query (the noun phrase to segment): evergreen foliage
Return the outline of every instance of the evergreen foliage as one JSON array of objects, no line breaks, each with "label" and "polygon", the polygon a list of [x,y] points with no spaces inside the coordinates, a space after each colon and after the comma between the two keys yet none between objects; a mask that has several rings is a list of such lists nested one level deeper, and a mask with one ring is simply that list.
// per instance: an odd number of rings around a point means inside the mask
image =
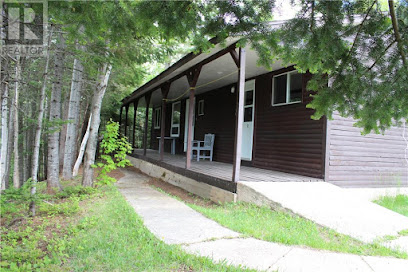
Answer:
[{"label": "evergreen foliage", "polygon": [[[333,112],[337,111],[342,115],[347,117],[351,116],[358,120],[357,125],[363,128],[364,133],[374,132],[379,133],[384,131],[391,126],[408,118],[408,61],[407,57],[408,47],[408,2],[404,0],[395,3],[390,0],[388,6],[379,1],[368,0],[364,1],[301,1],[301,8],[296,17],[288,21],[281,29],[272,30],[267,33],[254,33],[251,40],[261,56],[261,64],[269,66],[279,58],[287,64],[296,64],[296,68],[302,72],[308,71],[315,75],[309,83],[308,88],[316,92],[313,101],[307,106],[316,110],[313,118],[318,119],[324,116],[331,117]],[[391,7],[395,6],[395,12]]]}]

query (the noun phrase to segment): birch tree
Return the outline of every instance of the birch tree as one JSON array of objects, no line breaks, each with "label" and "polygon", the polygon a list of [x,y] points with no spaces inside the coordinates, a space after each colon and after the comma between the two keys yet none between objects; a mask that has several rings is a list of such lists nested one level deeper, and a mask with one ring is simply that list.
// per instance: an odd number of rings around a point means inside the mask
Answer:
[{"label": "birch tree", "polygon": [[68,117],[68,121],[66,135],[64,152],[63,173],[63,179],[72,179],[73,164],[76,154],[77,150],[77,126],[79,119],[80,100],[82,85],[82,75],[84,67],[79,59],[75,58],[73,66],[72,79],[70,96],[69,100]]},{"label": "birch tree", "polygon": [[92,100],[92,107],[90,125],[90,129],[89,138],[86,147],[85,154],[84,169],[82,183],[83,186],[93,186],[93,178],[94,170],[92,166],[94,165],[97,145],[98,139],[98,132],[100,124],[100,113],[103,99],[107,86],[112,68],[111,64],[105,64],[100,68],[99,73],[98,83],[94,94]]},{"label": "birch tree", "polygon": [[[8,140],[8,118],[9,113],[8,108],[8,102],[9,96],[7,72],[7,65],[3,65],[1,82],[2,90],[2,103],[1,114],[2,112],[1,119],[1,142],[0,165],[0,172],[1,190],[6,189],[6,179],[8,179],[8,176],[5,176],[8,158],[7,156]],[[5,62],[7,63],[7,59]],[[3,58],[2,61],[3,63]]]},{"label": "birch tree", "polygon": [[57,46],[55,54],[54,69],[54,81],[51,94],[50,107],[50,121],[51,125],[48,137],[48,149],[47,172],[47,191],[51,194],[55,189],[60,190],[62,189],[59,179],[59,138],[61,110],[62,79],[64,68],[64,51],[65,41],[62,33],[59,30],[58,37]]},{"label": "birch tree", "polygon": [[[32,166],[31,175],[32,173],[31,179],[32,185],[31,190],[31,194],[33,198],[36,193],[37,183],[38,179],[39,161],[40,148],[42,127],[46,97],[46,90],[48,78],[49,63],[50,57],[50,47],[53,30],[52,26],[48,38],[48,43],[46,55],[45,65],[44,72],[42,80],[42,85],[39,104],[39,109],[37,118],[37,122],[35,132],[35,137],[33,147]],[[31,216],[35,216],[36,211],[35,202],[31,201],[29,209]]]},{"label": "birch tree", "polygon": [[14,123],[14,135],[13,139],[14,151],[14,155],[13,178],[13,184],[14,188],[20,188],[21,185],[20,176],[19,145],[19,140],[18,142],[19,134],[19,117],[18,110],[19,96],[19,92],[21,76],[21,65],[20,58],[18,55],[16,59],[15,88],[13,104],[14,118],[13,117]]},{"label": "birch tree", "polygon": [[72,176],[74,177],[78,175],[79,168],[82,162],[85,150],[89,136],[90,131],[90,127],[92,118],[92,114],[90,114],[88,124],[82,141],[80,147],[78,156],[76,161],[74,165]]}]

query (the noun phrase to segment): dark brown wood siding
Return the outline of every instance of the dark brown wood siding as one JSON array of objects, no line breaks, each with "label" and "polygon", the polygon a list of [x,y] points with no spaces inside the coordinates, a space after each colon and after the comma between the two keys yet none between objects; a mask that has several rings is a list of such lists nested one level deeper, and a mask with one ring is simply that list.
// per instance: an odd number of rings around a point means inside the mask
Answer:
[{"label": "dark brown wood siding", "polygon": [[235,126],[236,93],[231,93],[231,86],[228,86],[196,96],[196,110],[198,106],[198,101],[204,100],[204,115],[200,116],[196,114],[195,133],[195,139],[203,140],[206,133],[211,133],[215,134],[214,151],[214,160],[224,162],[232,163],[234,146]]},{"label": "dark brown wood siding", "polygon": [[[253,159],[250,163],[243,161],[243,164],[261,168],[275,170],[314,177],[323,178],[324,174],[325,120],[314,121],[310,117],[313,111],[305,107],[310,100],[308,92],[303,91],[303,103],[272,107],[271,103],[272,87],[272,78],[274,74],[278,74],[294,68],[281,70],[256,77],[254,136]],[[231,85],[211,91],[196,96],[196,114],[194,139],[202,140],[206,133],[215,133],[214,160],[224,162],[232,163],[235,128],[236,93],[231,93]],[[180,137],[176,144],[176,152],[179,154],[183,153],[185,107],[185,99],[181,105],[181,118]],[[171,103],[168,103],[166,111],[166,136],[170,136],[171,114]],[[153,135],[153,148],[158,150],[158,142],[157,138],[160,134],[160,129],[155,129]],[[199,100],[204,100],[204,115],[198,117],[197,110]],[[165,141],[165,151],[170,153],[170,141]],[[303,83],[305,89],[308,77],[304,76]]]},{"label": "dark brown wood siding", "polygon": [[393,127],[386,131],[384,135],[370,134],[363,136],[360,128],[354,127],[355,121],[351,118],[344,118],[334,113],[333,120],[328,121],[328,162],[327,176],[326,180],[332,183],[343,186],[367,186],[408,185],[408,165],[404,158],[407,145],[403,138],[403,127]]},{"label": "dark brown wood siding", "polygon": [[253,159],[253,166],[261,168],[270,169],[314,177],[323,178],[324,174],[325,120],[312,120],[310,116],[313,114],[313,110],[306,108],[306,104],[310,101],[310,93],[305,91],[308,77],[303,75],[303,102],[295,104],[279,106],[271,106],[272,86],[272,76],[289,70],[285,69],[261,76],[256,79],[256,86],[255,125]]}]

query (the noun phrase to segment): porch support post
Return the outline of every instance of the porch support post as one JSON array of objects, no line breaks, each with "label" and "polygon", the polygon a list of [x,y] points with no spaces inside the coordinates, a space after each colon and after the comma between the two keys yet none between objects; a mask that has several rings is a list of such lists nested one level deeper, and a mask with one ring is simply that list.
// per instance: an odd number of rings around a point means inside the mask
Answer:
[{"label": "porch support post", "polygon": [[127,134],[128,128],[128,117],[129,105],[128,103],[125,107],[125,127],[124,125],[125,129],[125,133],[124,131],[125,136],[128,136],[128,132]]},{"label": "porch support post", "polygon": [[240,47],[239,50],[239,65],[238,70],[239,68],[238,83],[238,100],[236,112],[236,122],[235,141],[234,148],[233,167],[232,182],[238,182],[240,178],[241,156],[242,132],[243,121],[244,111],[244,99],[245,77],[245,64],[246,54],[245,49]]},{"label": "porch support post", "polygon": [[201,70],[201,66],[198,66],[188,73],[187,74],[187,78],[190,86],[189,101],[188,123],[188,135],[187,140],[186,169],[189,169],[191,164],[192,148],[193,119],[194,113],[194,107],[195,89]]},{"label": "porch support post", "polygon": [[136,123],[137,111],[138,103],[138,99],[133,102],[134,109],[133,124],[133,131],[132,146],[134,149],[135,145],[136,129]]},{"label": "porch support post", "polygon": [[151,93],[147,93],[145,96],[146,106],[145,118],[144,131],[143,148],[143,155],[146,156],[147,152],[147,141],[148,127],[149,111],[149,107],[151,95]]},{"label": "porch support post", "polygon": [[120,125],[119,128],[119,132],[121,132],[122,128],[122,118],[123,104],[120,108],[119,124]]},{"label": "porch support post", "polygon": [[167,99],[170,88],[170,83],[166,83],[161,87],[162,99],[161,119],[161,125],[159,149],[160,151],[160,160],[163,161],[164,157],[164,143],[165,129],[166,109],[166,99]]}]

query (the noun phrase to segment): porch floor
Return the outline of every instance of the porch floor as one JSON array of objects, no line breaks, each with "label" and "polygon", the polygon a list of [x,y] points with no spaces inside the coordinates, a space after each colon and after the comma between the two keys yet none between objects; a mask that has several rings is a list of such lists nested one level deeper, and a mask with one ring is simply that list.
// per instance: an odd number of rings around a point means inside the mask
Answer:
[{"label": "porch floor", "polygon": [[[292,174],[271,170],[262,169],[253,167],[241,166],[240,181],[251,182],[321,182],[324,180],[316,178]],[[227,181],[232,181],[232,164],[205,160],[201,160],[198,162],[193,159],[191,163],[191,168],[188,170]],[[168,164],[180,168],[185,168],[186,157],[182,155],[172,155],[168,153],[164,153],[164,158],[162,163]],[[147,157],[152,160],[159,161],[160,159],[160,155],[158,151],[149,149],[147,152]],[[136,156],[142,158],[143,150],[137,149],[132,153]]]}]

